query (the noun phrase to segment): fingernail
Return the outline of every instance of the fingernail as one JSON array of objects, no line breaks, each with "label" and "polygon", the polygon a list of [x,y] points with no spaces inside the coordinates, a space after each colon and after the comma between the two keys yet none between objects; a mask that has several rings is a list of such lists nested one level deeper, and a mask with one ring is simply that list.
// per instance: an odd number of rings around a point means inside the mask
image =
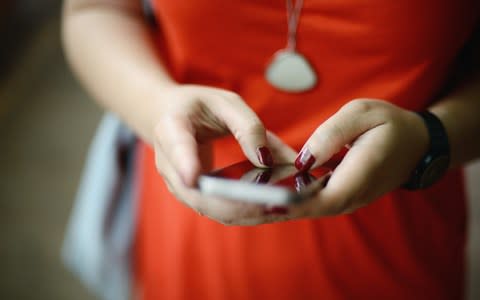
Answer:
[{"label": "fingernail", "polygon": [[288,214],[288,209],[287,207],[279,206],[272,206],[274,207],[269,207],[264,209],[263,213],[265,214],[263,215],[275,215],[273,214],[279,215],[283,215]]},{"label": "fingernail", "polygon": [[272,155],[270,151],[266,146],[261,146],[263,147],[258,147],[256,153],[257,151],[257,156],[260,162],[265,166],[269,167],[273,167],[273,159]]},{"label": "fingernail", "polygon": [[295,166],[298,170],[302,171],[306,171],[310,169],[315,162],[315,158],[313,156],[310,152],[308,148],[303,148],[302,150],[295,161]]},{"label": "fingernail", "polygon": [[301,191],[306,186],[312,182],[312,179],[310,178],[308,173],[299,172],[301,173],[297,173],[294,178],[295,180],[295,187],[297,191]]},{"label": "fingernail", "polygon": [[260,184],[264,184],[268,183],[271,177],[272,173],[272,169],[265,169],[265,170],[257,174],[257,175],[254,180],[255,183]]}]

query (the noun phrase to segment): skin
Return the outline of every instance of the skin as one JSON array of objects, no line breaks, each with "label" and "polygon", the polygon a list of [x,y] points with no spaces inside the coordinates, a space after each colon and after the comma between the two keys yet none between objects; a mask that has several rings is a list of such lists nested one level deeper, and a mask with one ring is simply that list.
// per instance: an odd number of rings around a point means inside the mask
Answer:
[{"label": "skin", "polygon": [[[115,112],[135,130],[137,134],[154,148],[157,168],[171,191],[184,203],[199,213],[224,224],[237,225],[252,225],[301,218],[312,218],[351,212],[370,203],[382,195],[397,188],[405,182],[428,147],[428,134],[422,120],[416,114],[379,99],[354,99],[316,129],[304,146],[315,157],[317,165],[324,162],[345,145],[350,145],[350,150],[332,175],[326,187],[302,205],[289,207],[287,214],[265,214],[265,207],[201,196],[193,185],[201,172],[210,170],[212,158],[211,143],[214,139],[231,133],[239,143],[246,157],[255,165],[265,167],[259,158],[257,149],[264,146],[269,148],[275,163],[293,163],[298,154],[264,127],[261,121],[240,96],[230,91],[205,86],[177,84],[170,78],[163,62],[157,52],[150,30],[144,21],[138,1],[128,0],[67,0],[64,7],[63,28],[64,47],[70,64],[83,84],[101,105]],[[472,75],[451,94],[440,100],[428,109],[441,119],[447,130],[451,146],[452,166],[458,166],[480,156],[480,81],[478,76]]]}]

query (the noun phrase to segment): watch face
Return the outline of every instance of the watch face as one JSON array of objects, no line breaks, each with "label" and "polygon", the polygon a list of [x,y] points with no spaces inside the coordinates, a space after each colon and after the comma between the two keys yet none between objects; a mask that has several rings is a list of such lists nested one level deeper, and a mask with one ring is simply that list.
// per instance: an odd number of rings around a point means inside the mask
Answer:
[{"label": "watch face", "polygon": [[431,185],[441,178],[442,176],[448,168],[449,164],[449,157],[447,156],[438,156],[433,159],[427,167],[424,172],[421,179],[420,184],[422,188],[423,188],[427,187]]}]

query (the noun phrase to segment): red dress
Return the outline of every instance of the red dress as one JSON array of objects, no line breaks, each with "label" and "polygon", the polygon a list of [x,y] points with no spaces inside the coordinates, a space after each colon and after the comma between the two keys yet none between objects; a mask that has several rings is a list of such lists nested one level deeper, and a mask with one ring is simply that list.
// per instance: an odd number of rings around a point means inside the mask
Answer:
[{"label": "red dress", "polygon": [[[415,192],[397,190],[350,215],[251,227],[225,227],[197,214],[177,201],[168,191],[155,169],[152,149],[141,145],[141,187],[139,220],[135,249],[135,268],[138,288],[142,299],[462,299],[464,291],[466,224],[465,196],[461,170],[451,170],[440,183],[425,191]],[[201,84],[225,88],[239,93],[256,112],[267,127],[298,150],[317,126],[351,99],[362,97],[385,99],[407,109],[420,110],[431,104],[446,81],[456,55],[469,37],[478,19],[478,1],[412,0],[392,1],[370,0],[305,0],[298,29],[298,50],[308,58],[318,74],[319,82],[314,90],[300,94],[283,93],[271,87],[264,79],[264,70],[273,54],[284,46],[286,41],[285,2],[276,0],[190,0],[186,1],[154,0],[156,15],[162,29],[163,53],[172,75],[179,82]],[[216,144],[216,167],[245,159],[233,139],[223,139]]]}]

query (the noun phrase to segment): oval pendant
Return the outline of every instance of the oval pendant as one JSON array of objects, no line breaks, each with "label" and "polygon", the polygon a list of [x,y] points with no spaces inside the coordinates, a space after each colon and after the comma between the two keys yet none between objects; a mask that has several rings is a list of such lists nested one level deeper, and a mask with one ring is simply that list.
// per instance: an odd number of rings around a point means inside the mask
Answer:
[{"label": "oval pendant", "polygon": [[317,82],[317,77],[313,69],[306,58],[299,53],[293,50],[284,49],[277,52],[274,56],[272,61],[266,69],[265,76],[268,82],[273,86],[280,90],[287,92],[304,92],[313,88]]}]

